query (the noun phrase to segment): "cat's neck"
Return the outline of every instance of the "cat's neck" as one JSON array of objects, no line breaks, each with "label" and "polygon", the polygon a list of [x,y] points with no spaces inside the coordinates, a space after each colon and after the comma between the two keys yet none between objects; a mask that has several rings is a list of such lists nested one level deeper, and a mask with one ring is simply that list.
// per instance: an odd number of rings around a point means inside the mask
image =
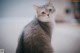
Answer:
[{"label": "cat's neck", "polygon": [[38,22],[42,29],[49,35],[50,35],[51,38],[52,26],[51,28],[51,23],[49,22],[42,22],[37,19]]}]

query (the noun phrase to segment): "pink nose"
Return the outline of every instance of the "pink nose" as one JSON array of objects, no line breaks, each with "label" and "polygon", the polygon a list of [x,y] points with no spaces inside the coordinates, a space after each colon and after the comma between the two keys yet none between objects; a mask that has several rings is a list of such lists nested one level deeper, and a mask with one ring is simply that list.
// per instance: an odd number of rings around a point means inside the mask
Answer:
[{"label": "pink nose", "polygon": [[49,16],[49,14],[46,15]]}]

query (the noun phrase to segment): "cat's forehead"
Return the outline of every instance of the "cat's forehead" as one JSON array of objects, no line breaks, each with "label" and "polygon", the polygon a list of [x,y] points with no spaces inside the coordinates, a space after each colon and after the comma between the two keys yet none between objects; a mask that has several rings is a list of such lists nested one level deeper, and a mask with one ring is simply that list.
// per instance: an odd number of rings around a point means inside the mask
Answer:
[{"label": "cat's forehead", "polygon": [[40,7],[45,9],[49,8],[54,8],[54,6],[52,5],[44,5]]}]

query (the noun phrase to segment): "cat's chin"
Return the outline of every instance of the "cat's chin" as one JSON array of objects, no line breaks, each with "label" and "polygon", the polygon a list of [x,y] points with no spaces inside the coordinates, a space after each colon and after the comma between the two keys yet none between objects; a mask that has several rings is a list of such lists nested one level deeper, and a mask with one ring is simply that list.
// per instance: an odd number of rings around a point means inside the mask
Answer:
[{"label": "cat's chin", "polygon": [[50,18],[48,17],[39,17],[38,20],[42,22],[51,22]]}]

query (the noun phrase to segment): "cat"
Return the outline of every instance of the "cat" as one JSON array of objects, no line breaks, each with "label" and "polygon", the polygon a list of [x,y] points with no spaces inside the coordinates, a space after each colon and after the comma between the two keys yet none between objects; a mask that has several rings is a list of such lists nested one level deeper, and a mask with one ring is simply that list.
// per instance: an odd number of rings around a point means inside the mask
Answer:
[{"label": "cat", "polygon": [[51,0],[46,4],[41,6],[34,5],[34,6],[36,10],[37,15],[36,16],[34,20],[33,20],[26,26],[25,27],[23,31],[21,36],[20,37],[16,51],[16,53],[53,53],[53,49],[51,45],[51,40],[52,26],[53,28],[51,18],[53,18],[52,15],[54,14],[55,10],[55,9],[51,1]]}]

